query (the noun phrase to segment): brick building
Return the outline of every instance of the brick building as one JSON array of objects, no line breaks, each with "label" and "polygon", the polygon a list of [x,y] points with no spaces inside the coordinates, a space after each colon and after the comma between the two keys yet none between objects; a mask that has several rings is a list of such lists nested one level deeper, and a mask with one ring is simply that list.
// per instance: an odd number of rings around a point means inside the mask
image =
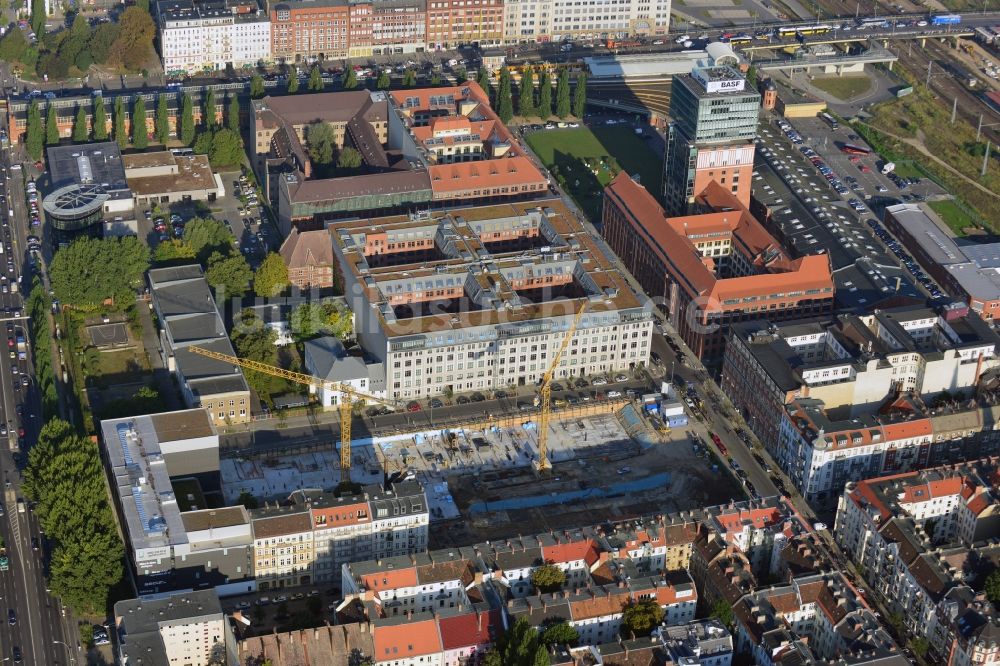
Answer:
[{"label": "brick building", "polygon": [[271,5],[270,9],[272,52],[272,58],[277,62],[299,62],[305,60],[343,58],[348,55],[350,10],[348,0],[292,0]]},{"label": "brick building", "polygon": [[502,0],[430,0],[427,4],[427,22],[426,37],[428,50],[453,49],[460,45],[477,43],[482,46],[500,45],[503,39],[504,9]]}]

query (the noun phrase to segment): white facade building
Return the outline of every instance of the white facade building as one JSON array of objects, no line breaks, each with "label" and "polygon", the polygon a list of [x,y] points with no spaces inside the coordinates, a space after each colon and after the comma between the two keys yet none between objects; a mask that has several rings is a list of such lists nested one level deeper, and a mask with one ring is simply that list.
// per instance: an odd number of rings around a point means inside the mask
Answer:
[{"label": "white facade building", "polygon": [[248,12],[246,5],[232,6],[228,0],[196,3],[186,0],[179,2],[172,0],[158,4],[160,38],[164,71],[169,75],[179,73],[194,73],[206,70],[221,70],[230,65],[236,68],[256,65],[261,62],[271,62],[271,25],[265,12],[254,4]]},{"label": "white facade building", "polygon": [[504,43],[542,42],[580,39],[601,39],[607,37],[626,37],[632,35],[663,35],[668,31],[670,16],[671,0],[586,0],[581,1],[558,0],[508,0],[504,5]]}]

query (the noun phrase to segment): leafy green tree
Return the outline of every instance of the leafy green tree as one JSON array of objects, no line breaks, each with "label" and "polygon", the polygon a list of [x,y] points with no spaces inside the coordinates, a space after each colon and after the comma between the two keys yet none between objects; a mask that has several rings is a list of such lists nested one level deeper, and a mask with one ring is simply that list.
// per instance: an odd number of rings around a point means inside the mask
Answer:
[{"label": "leafy green tree", "polygon": [[417,83],[417,79],[416,72],[412,69],[408,68],[404,73],[403,77],[402,82],[403,87],[411,88],[415,87]]},{"label": "leafy green tree", "polygon": [[134,6],[125,8],[117,22],[118,28],[116,37],[107,50],[106,64],[116,68],[133,70],[148,60],[153,54],[153,41],[157,33],[156,26],[149,12],[145,12]]},{"label": "leafy green tree", "polygon": [[112,45],[116,43],[120,34],[121,30],[119,23],[112,22],[99,25],[93,32],[88,42],[87,48],[82,51],[82,53],[89,53],[92,57],[93,62],[104,64],[108,61]]},{"label": "leafy green tree", "polygon": [[252,99],[259,99],[265,95],[265,90],[264,81],[261,75],[256,73],[251,77],[250,84],[250,95]]},{"label": "leafy green tree", "polygon": [[190,94],[184,94],[181,109],[181,116],[180,121],[177,125],[178,131],[178,138],[185,146],[191,146],[195,138],[195,126],[193,114],[193,102]]},{"label": "leafy green tree", "polygon": [[46,145],[55,145],[59,143],[59,132],[56,109],[54,105],[50,103],[47,108],[47,114],[45,124],[45,141]]},{"label": "leafy green tree", "polygon": [[150,8],[150,4],[149,0],[136,0],[136,6],[145,11],[148,12]]},{"label": "leafy green tree", "polygon": [[563,70],[558,77],[556,89],[556,115],[560,118],[564,118],[568,116],[571,110],[569,84],[569,75],[567,71]]},{"label": "leafy green tree", "polygon": [[922,636],[917,636],[910,641],[909,645],[911,649],[918,658],[922,660],[926,655],[930,647],[930,644],[927,638]]},{"label": "leafy green tree", "polygon": [[538,112],[539,117],[543,120],[548,119],[552,114],[552,84],[550,72],[546,68],[542,73],[540,81]]},{"label": "leafy green tree", "polygon": [[338,168],[346,170],[358,169],[362,166],[363,158],[360,152],[354,148],[346,145],[339,153],[337,163]]},{"label": "leafy green tree", "polygon": [[491,666],[548,666],[550,662],[549,654],[537,631],[522,616],[484,658],[484,663]]},{"label": "leafy green tree", "polygon": [[212,167],[237,166],[242,162],[244,154],[242,140],[239,133],[227,128],[215,132],[212,141],[209,157]]},{"label": "leafy green tree", "polygon": [[358,83],[356,71],[352,68],[348,68],[342,79],[342,88],[345,90],[353,90],[358,87]]},{"label": "leafy green tree", "polygon": [[300,342],[327,335],[336,337],[343,340],[353,337],[353,315],[341,302],[334,299],[328,299],[320,302],[309,302],[301,304],[292,311],[289,322],[289,327],[294,338]]},{"label": "leafy green tree", "polygon": [[224,224],[214,219],[208,218],[194,218],[185,225],[183,238],[190,248],[195,258],[204,265],[212,254],[216,252],[226,255],[233,252],[232,235]]},{"label": "leafy green tree", "polygon": [[564,571],[553,564],[545,564],[536,568],[531,575],[531,583],[542,592],[552,592],[560,589],[566,583],[566,576]]},{"label": "leafy green tree", "polygon": [[39,41],[43,40],[45,29],[45,24],[47,16],[45,9],[45,0],[32,0],[31,5],[30,26]]},{"label": "leafy green tree", "polygon": [[9,30],[5,36],[0,41],[0,60],[7,62],[24,62],[29,50],[29,45],[23,31],[19,30]]},{"label": "leafy green tree", "polygon": [[299,89],[299,84],[298,73],[293,68],[289,73],[288,83],[287,85],[286,92],[289,94],[296,94]]},{"label": "leafy green tree", "polygon": [[626,605],[623,610],[621,632],[623,636],[633,635],[637,637],[648,636],[663,619],[664,609],[654,600],[645,600]]},{"label": "leafy green tree", "polygon": [[544,645],[574,645],[579,639],[579,635],[577,631],[565,621],[561,621],[550,626],[542,632],[541,641]]},{"label": "leafy green tree", "polygon": [[442,85],[442,79],[440,73],[435,70],[432,74],[430,81],[430,85],[435,87]]},{"label": "leafy green tree", "polygon": [[572,108],[572,113],[576,118],[581,118],[585,115],[586,101],[586,85],[587,79],[586,74],[581,73],[577,76]]},{"label": "leafy green tree", "polygon": [[733,620],[733,612],[731,604],[723,599],[715,603],[710,612],[709,616],[719,620],[728,627],[732,626]]},{"label": "leafy green tree", "polygon": [[503,67],[500,73],[497,97],[497,102],[498,108],[497,112],[498,116],[503,123],[508,123],[513,116],[513,108],[511,84],[511,79],[509,71],[507,67]]},{"label": "leafy green tree", "polygon": [[193,149],[196,154],[203,155],[208,155],[211,150],[214,133],[210,131],[202,131],[197,134],[193,145]]},{"label": "leafy green tree", "polygon": [[307,126],[305,133],[307,148],[310,158],[316,165],[327,165],[332,163],[336,149],[334,132],[332,126],[323,121],[317,121]]},{"label": "leafy green tree", "polygon": [[381,70],[378,77],[376,84],[376,88],[380,90],[388,90],[391,85],[391,81],[389,71],[387,68]]},{"label": "leafy green tree", "polygon": [[238,134],[240,131],[240,106],[237,94],[232,94],[230,97],[228,108],[226,116],[227,128]]},{"label": "leafy green tree", "polygon": [[206,130],[211,131],[218,127],[217,116],[217,104],[214,89],[210,88],[207,92],[203,101],[202,118],[202,125]]},{"label": "leafy green tree", "polygon": [[[243,310],[235,319],[231,338],[238,356],[276,366],[278,360],[276,343],[278,333],[273,329],[264,325],[252,310]],[[272,378],[267,375],[250,370],[245,370],[244,374],[248,382],[260,399],[270,402],[270,388]]]},{"label": "leafy green tree", "polygon": [[26,149],[30,158],[36,161],[41,158],[45,137],[45,133],[41,116],[41,112],[37,100],[32,100],[29,106],[27,117],[26,134]]},{"label": "leafy green tree", "polygon": [[468,80],[468,75],[467,71],[465,67],[459,67],[454,71],[456,83],[460,86]]},{"label": "leafy green tree", "polygon": [[983,591],[989,601],[995,604],[1000,603],[1000,568],[997,568],[987,576],[984,585]]},{"label": "leafy green tree", "polygon": [[83,309],[98,308],[106,299],[111,298],[118,304],[127,304],[134,299],[135,291],[142,283],[144,273],[149,268],[150,254],[148,247],[133,236],[100,239],[82,238],[56,252],[50,264],[50,278],[55,297],[63,303]]},{"label": "leafy green tree", "polygon": [[49,587],[65,603],[80,614],[104,614],[110,589],[120,581],[123,575],[124,546],[118,535],[106,492],[103,469],[96,444],[78,435],[67,422],[55,418],[47,422],[41,430],[37,443],[30,449],[22,488],[26,497],[37,502],[35,514],[47,537],[54,542],[49,572]]},{"label": "leafy green tree", "polygon": [[311,92],[323,92],[325,84],[322,78],[322,73],[318,65],[313,65],[307,83],[307,89]]},{"label": "leafy green tree", "polygon": [[103,96],[98,95],[94,100],[93,127],[93,135],[95,141],[105,141],[108,137],[107,122],[105,106]]},{"label": "leafy green tree", "polygon": [[208,283],[216,290],[217,300],[224,300],[224,297],[242,297],[246,292],[253,273],[242,254],[235,253],[225,256],[219,252],[215,252],[208,258],[208,265],[205,273]]},{"label": "leafy green tree", "polygon": [[148,143],[148,131],[146,119],[146,114],[145,101],[143,95],[137,95],[133,104],[132,119],[132,142],[134,147],[141,150],[147,147]]},{"label": "leafy green tree", "polygon": [[161,144],[167,144],[170,139],[169,116],[168,100],[165,94],[162,93],[158,95],[157,105],[154,122],[154,130],[155,140]]},{"label": "leafy green tree", "polygon": [[77,107],[77,113],[74,121],[72,137],[74,143],[82,143],[87,141],[89,136],[89,129],[87,123],[87,117],[86,110],[82,105]]},{"label": "leafy green tree", "polygon": [[128,145],[128,138],[126,130],[125,114],[123,98],[119,96],[115,100],[113,115],[113,135],[114,139],[122,150]]},{"label": "leafy green tree", "polygon": [[534,73],[530,68],[526,68],[522,74],[521,82],[519,92],[518,115],[523,118],[527,118],[535,115],[534,94]]},{"label": "leafy green tree", "polygon": [[158,244],[153,254],[153,262],[158,265],[168,265],[186,263],[191,263],[195,258],[195,252],[189,244],[180,239],[169,239]]},{"label": "leafy green tree", "polygon": [[286,289],[289,283],[288,272],[284,259],[277,253],[270,251],[257,269],[254,275],[254,290],[257,296],[266,297],[273,297],[278,295]]},{"label": "leafy green tree", "polygon": [[492,97],[492,92],[489,77],[489,72],[487,68],[481,65],[477,73],[477,82],[480,87],[486,93],[488,97]]},{"label": "leafy green tree", "polygon": [[242,505],[249,510],[253,510],[258,508],[259,504],[256,498],[252,494],[247,491],[241,491],[236,503]]}]

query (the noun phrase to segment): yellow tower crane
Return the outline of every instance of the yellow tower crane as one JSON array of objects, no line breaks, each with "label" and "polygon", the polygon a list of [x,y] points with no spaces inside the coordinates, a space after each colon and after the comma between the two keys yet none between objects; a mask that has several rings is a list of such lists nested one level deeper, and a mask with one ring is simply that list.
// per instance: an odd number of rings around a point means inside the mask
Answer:
[{"label": "yellow tower crane", "polygon": [[555,371],[560,363],[562,357],[578,327],[586,307],[585,302],[577,312],[571,326],[563,338],[559,348],[552,362],[543,377],[540,389],[540,414],[538,428],[539,459],[536,463],[536,469],[541,472],[551,469],[547,448],[548,430],[551,408],[551,384]]},{"label": "yellow tower crane", "polygon": [[194,353],[236,366],[273,376],[280,377],[296,383],[313,386],[339,392],[340,394],[338,405],[340,417],[341,440],[340,449],[340,465],[343,481],[350,481],[351,457],[351,448],[352,408],[356,398],[387,405],[395,408],[400,406],[393,400],[379,397],[358,390],[346,384],[321,379],[310,375],[282,369],[265,363],[225,354],[192,345],[189,350]]}]

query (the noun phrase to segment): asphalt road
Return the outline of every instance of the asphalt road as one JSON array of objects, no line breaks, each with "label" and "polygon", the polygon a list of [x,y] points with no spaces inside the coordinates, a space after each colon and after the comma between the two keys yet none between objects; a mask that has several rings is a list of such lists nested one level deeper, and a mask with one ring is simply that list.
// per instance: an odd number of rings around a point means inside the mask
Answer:
[{"label": "asphalt road", "polygon": [[[20,375],[33,376],[29,352],[27,361],[4,359],[0,363],[0,423],[6,423],[8,429],[7,446],[0,446],[0,470],[4,478],[3,516],[0,520],[0,534],[5,540],[10,563],[9,571],[0,572],[0,608],[7,610],[0,628],[0,659],[13,658],[15,646],[22,652],[22,663],[44,665],[75,663],[83,658],[77,650],[78,633],[68,611],[64,612],[59,602],[47,593],[44,569],[47,550],[36,518],[28,508],[21,514],[17,508],[21,479],[20,472],[14,458],[16,452],[22,465],[26,449],[36,440],[40,426],[40,398],[33,380],[27,387],[22,385]],[[0,158],[0,193],[7,199],[0,209],[0,217],[5,223],[0,234],[4,247],[4,256],[14,260],[11,270],[4,261],[0,267],[8,285],[24,273],[24,283],[30,284],[31,274],[22,272],[28,267],[25,238],[28,234],[28,219],[22,171],[10,169],[10,155],[6,150]],[[24,319],[15,319],[13,311],[22,309],[21,289],[16,293],[0,293],[0,318],[17,326],[25,326]],[[18,427],[24,427],[25,434],[20,453],[18,442]],[[39,550],[32,549],[32,538],[38,538]],[[8,217],[8,208],[14,211],[13,220]],[[17,415],[18,404],[22,406],[23,414]],[[12,365],[16,367],[19,376],[14,377]]]}]

